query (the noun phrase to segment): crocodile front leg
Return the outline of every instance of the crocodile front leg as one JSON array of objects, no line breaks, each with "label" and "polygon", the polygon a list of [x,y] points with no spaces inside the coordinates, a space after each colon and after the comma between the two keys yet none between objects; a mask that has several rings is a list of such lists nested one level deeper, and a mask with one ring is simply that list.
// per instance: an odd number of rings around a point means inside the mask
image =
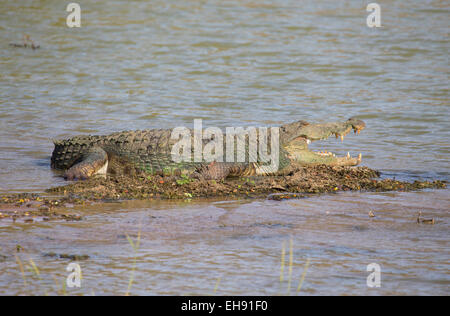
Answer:
[{"label": "crocodile front leg", "polygon": [[82,180],[86,179],[97,173],[102,173],[106,174],[108,163],[108,156],[106,152],[102,148],[98,147],[93,147],[85,154],[83,156],[81,161],[73,166],[65,172],[65,176],[64,177],[68,180],[76,180],[74,179]]}]

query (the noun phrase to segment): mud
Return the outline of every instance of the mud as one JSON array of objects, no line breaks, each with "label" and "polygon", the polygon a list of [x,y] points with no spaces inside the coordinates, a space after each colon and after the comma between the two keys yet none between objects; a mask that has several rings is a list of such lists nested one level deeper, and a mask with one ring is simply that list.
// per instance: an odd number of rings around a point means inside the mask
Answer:
[{"label": "mud", "polygon": [[19,220],[27,223],[37,221],[62,220],[67,221],[82,220],[82,216],[69,211],[76,205],[87,203],[103,202],[132,199],[148,200],[153,199],[182,199],[186,200],[210,197],[245,198],[259,198],[263,197],[279,201],[289,199],[303,198],[309,194],[313,194],[355,190],[362,191],[409,191],[430,188],[445,188],[447,184],[443,181],[422,181],[406,182],[393,179],[379,179],[379,172],[366,167],[332,167],[323,165],[312,167],[298,167],[282,176],[274,177],[256,177],[228,179],[223,181],[205,180],[195,180],[185,177],[141,176],[134,177],[120,176],[94,177],[85,181],[74,182],[67,185],[48,189],[44,194],[18,194],[0,197],[0,221],[4,219]]},{"label": "mud", "polygon": [[57,220],[64,221],[79,221],[83,219],[80,215],[70,211],[71,208],[76,204],[85,203],[82,201],[71,198],[63,197],[53,198],[36,194],[24,193],[26,194],[16,194],[0,197],[0,223],[7,221],[22,223],[26,223],[45,222]]},{"label": "mud", "polygon": [[193,180],[188,178],[155,176],[149,177],[127,177],[123,176],[102,178],[94,178],[47,190],[48,193],[59,194],[66,196],[75,196],[80,199],[95,200],[148,199],[178,199],[212,197],[260,197],[275,193],[320,193],[355,190],[370,191],[405,191],[429,188],[444,188],[446,183],[439,181],[416,181],[412,183],[388,179],[377,179],[380,173],[366,167],[341,167],[315,166],[317,167],[299,168],[283,176],[273,177],[251,177],[228,179],[224,181],[204,180]]}]

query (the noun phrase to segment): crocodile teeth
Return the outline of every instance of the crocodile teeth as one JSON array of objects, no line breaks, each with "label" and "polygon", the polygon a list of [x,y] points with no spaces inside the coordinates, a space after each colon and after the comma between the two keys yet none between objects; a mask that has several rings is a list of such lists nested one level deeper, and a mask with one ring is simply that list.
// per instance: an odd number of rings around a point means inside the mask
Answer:
[{"label": "crocodile teeth", "polygon": [[347,156],[348,159],[351,158],[350,153],[348,151]]},{"label": "crocodile teeth", "polygon": [[311,142],[308,138],[306,141],[307,144],[310,144]]},{"label": "crocodile teeth", "polygon": [[323,151],[317,152],[318,155],[323,156],[334,156],[336,155],[330,152],[325,151],[325,152]]},{"label": "crocodile teeth", "polygon": [[362,159],[362,155],[363,154],[359,153],[358,158],[359,161],[363,160]]},{"label": "crocodile teeth", "polygon": [[342,143],[344,140],[344,135],[342,135],[340,136]]}]

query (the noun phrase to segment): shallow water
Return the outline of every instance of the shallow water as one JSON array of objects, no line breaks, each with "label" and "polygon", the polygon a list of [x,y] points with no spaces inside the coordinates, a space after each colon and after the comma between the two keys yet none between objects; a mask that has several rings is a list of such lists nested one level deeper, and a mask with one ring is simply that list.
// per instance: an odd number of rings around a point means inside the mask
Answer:
[{"label": "shallow water", "polygon": [[[126,294],[136,255],[135,272],[130,294],[221,295],[272,295],[287,294],[376,295],[380,294],[413,295],[447,295],[450,284],[449,268],[450,256],[448,242],[450,197],[447,190],[415,193],[366,193],[363,200],[360,193],[346,193],[310,197],[306,199],[278,202],[265,200],[181,202],[176,203],[132,202],[95,206],[78,210],[86,220],[74,223],[52,223],[4,225],[0,230],[3,251],[7,254],[13,253],[17,243],[25,249],[17,255],[24,266],[31,266],[30,258],[40,270],[40,279],[25,268],[25,285],[17,260],[12,255],[0,262],[0,294],[62,294],[62,283],[69,274],[65,269],[71,260],[45,257],[47,253],[87,255],[90,259],[79,261],[83,277],[80,289],[67,288],[67,294],[101,295],[106,294]],[[365,269],[372,262],[381,266],[381,288],[368,288],[365,281],[369,274]],[[438,221],[434,225],[416,224],[417,209]],[[285,250],[284,280],[280,283],[281,257],[283,246]],[[301,291],[296,293],[307,259],[309,263]],[[135,242],[140,241],[136,254],[127,239],[127,234]],[[292,239],[292,273],[289,277],[290,243]],[[371,209],[376,217],[370,218],[368,214]]]},{"label": "shallow water", "polygon": [[[320,122],[356,116],[366,121],[367,127],[359,136],[348,136],[343,144],[334,140],[313,144],[313,148],[331,150],[339,155],[363,153],[363,164],[382,171],[383,175],[408,180],[431,178],[449,180],[450,125],[449,120],[448,5],[443,1],[382,1],[382,29],[369,29],[366,25],[365,1],[200,1],[99,1],[82,3],[82,28],[72,30],[65,26],[65,4],[55,1],[0,1],[0,192],[40,191],[65,182],[50,170],[51,139],[132,129],[183,126],[192,127],[194,118],[202,118],[207,126],[275,125],[298,119]],[[126,291],[134,255],[123,232],[136,233],[142,223],[142,237],[132,294],[211,294],[219,277],[218,294],[284,294],[288,285],[279,281],[281,247],[293,239],[295,264],[292,285],[293,295],[307,256],[311,261],[302,292],[308,294],[447,294],[449,286],[448,210],[449,206],[449,189],[414,193],[347,193],[279,203],[271,201],[208,201],[185,204],[135,202],[97,206],[79,210],[88,219],[82,223],[1,224],[0,254],[7,255],[6,262],[0,262],[0,294],[53,292],[54,280],[50,275],[64,276],[67,261],[42,257],[44,252],[85,253],[92,257],[82,264],[86,284],[73,294],[120,294]],[[42,280],[29,280],[25,287],[11,249],[21,243],[29,254],[47,274]],[[380,262],[383,278],[381,289],[368,289],[365,284],[366,264]],[[42,47],[35,51],[9,47],[10,42],[20,42],[23,34],[28,34]],[[417,225],[414,220],[419,210],[439,221],[433,226]],[[381,216],[370,220],[367,214],[371,208]]]}]

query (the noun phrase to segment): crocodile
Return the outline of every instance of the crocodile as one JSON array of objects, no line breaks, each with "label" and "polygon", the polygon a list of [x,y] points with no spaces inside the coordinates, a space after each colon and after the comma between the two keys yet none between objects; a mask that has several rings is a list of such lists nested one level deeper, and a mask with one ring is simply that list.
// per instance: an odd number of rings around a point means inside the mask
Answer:
[{"label": "crocodile", "polygon": [[[343,141],[345,135],[353,130],[357,134],[365,128],[365,122],[355,118],[342,121],[317,124],[311,124],[305,121],[298,121],[280,126],[278,130],[278,144],[279,165],[277,169],[272,172],[260,167],[263,163],[258,160],[252,160],[248,157],[240,162],[231,162],[196,160],[175,161],[172,154],[172,150],[178,140],[172,136],[173,129],[154,129],[119,132],[104,136],[94,135],[84,135],[62,140],[54,140],[54,148],[51,159],[51,168],[64,171],[64,177],[68,180],[83,180],[98,174],[122,174],[135,175],[139,173],[164,175],[168,174],[198,178],[220,180],[232,176],[273,175],[280,175],[292,165],[306,165],[355,166],[361,162],[363,156],[352,157],[348,154],[341,158],[330,152],[316,152],[308,149],[308,144],[314,141],[324,140],[333,135]],[[249,137],[247,133],[244,150],[249,153]],[[203,139],[203,145],[214,139]]]}]

